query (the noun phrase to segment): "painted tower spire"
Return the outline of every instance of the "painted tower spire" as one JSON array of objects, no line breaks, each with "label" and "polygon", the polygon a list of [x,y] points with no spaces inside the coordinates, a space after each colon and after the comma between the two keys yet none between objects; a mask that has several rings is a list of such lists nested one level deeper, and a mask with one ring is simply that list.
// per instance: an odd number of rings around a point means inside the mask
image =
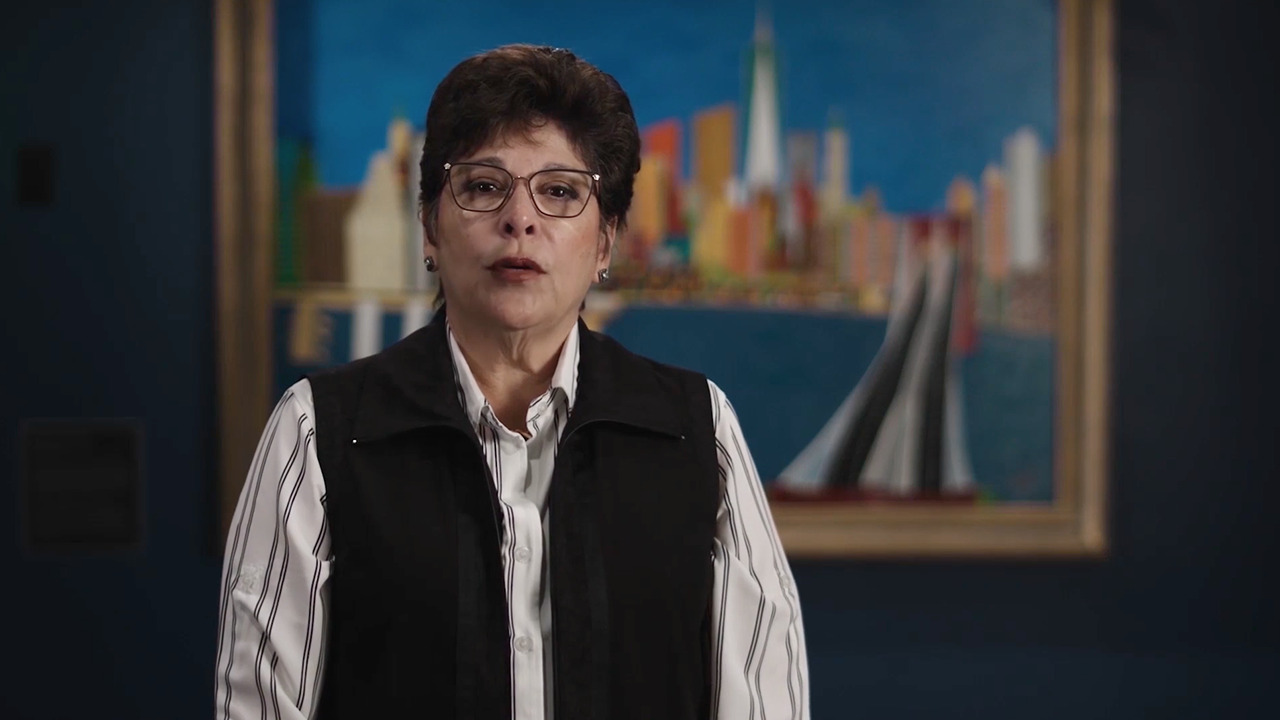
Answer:
[{"label": "painted tower spire", "polygon": [[744,183],[748,191],[763,190],[777,191],[782,182],[781,128],[777,82],[777,66],[770,19],[762,5],[758,10],[750,57],[749,101],[747,107],[747,122]]}]

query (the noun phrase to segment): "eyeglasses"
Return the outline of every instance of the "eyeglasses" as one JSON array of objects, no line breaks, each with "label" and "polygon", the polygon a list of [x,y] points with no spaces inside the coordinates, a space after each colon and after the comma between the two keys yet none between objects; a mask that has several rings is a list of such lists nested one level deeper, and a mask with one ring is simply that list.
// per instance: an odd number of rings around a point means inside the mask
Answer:
[{"label": "eyeglasses", "polygon": [[599,174],[583,170],[561,169],[542,170],[525,177],[513,177],[511,173],[500,167],[479,163],[445,163],[444,168],[451,194],[456,204],[464,210],[476,212],[491,212],[501,209],[510,198],[518,180],[525,179],[533,203],[539,212],[550,217],[571,218],[580,215],[585,209],[600,178]]}]

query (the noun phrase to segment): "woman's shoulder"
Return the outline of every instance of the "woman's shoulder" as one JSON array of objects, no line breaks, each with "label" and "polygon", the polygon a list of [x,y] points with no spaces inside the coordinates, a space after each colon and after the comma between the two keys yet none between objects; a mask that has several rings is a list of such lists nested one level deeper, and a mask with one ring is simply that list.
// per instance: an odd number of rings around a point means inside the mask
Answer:
[{"label": "woman's shoulder", "polygon": [[297,415],[314,415],[314,400],[311,383],[307,377],[303,377],[290,386],[281,394],[277,404],[277,412],[286,412]]}]

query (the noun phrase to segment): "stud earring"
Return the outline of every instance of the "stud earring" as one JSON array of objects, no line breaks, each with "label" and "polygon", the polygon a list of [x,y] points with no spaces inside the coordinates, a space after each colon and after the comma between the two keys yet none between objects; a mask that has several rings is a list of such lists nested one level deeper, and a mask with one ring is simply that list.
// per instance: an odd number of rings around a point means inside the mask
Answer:
[{"label": "stud earring", "polygon": [[432,256],[428,256],[424,258],[424,262],[427,272],[436,272],[438,269],[438,265],[436,259]]},{"label": "stud earring", "polygon": [[608,268],[605,268],[598,271],[598,279],[600,283],[606,282],[609,278],[610,273]]}]

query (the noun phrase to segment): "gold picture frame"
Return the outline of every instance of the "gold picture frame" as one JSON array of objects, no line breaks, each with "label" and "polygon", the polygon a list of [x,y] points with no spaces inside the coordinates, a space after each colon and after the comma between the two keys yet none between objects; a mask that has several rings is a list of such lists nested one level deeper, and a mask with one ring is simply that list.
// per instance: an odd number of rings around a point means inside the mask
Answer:
[{"label": "gold picture frame", "polygon": [[[1032,558],[1103,556],[1107,550],[1112,232],[1116,110],[1113,1],[1109,0],[1058,0],[1058,158],[1053,185],[1061,211],[1057,231],[1057,329],[1053,502],[1046,505],[884,505],[775,503],[773,512],[784,544],[792,557],[932,558],[943,557]],[[221,526],[225,534],[260,432],[271,408],[273,235],[275,202],[275,116],[274,3],[270,0],[214,0],[215,120],[214,124],[215,314],[217,352],[218,478]]]},{"label": "gold picture frame", "polygon": [[274,155],[274,3],[270,0],[214,0],[214,282],[215,302],[217,470],[221,536],[225,536],[260,434],[270,410],[271,308],[274,210],[276,201]]}]

